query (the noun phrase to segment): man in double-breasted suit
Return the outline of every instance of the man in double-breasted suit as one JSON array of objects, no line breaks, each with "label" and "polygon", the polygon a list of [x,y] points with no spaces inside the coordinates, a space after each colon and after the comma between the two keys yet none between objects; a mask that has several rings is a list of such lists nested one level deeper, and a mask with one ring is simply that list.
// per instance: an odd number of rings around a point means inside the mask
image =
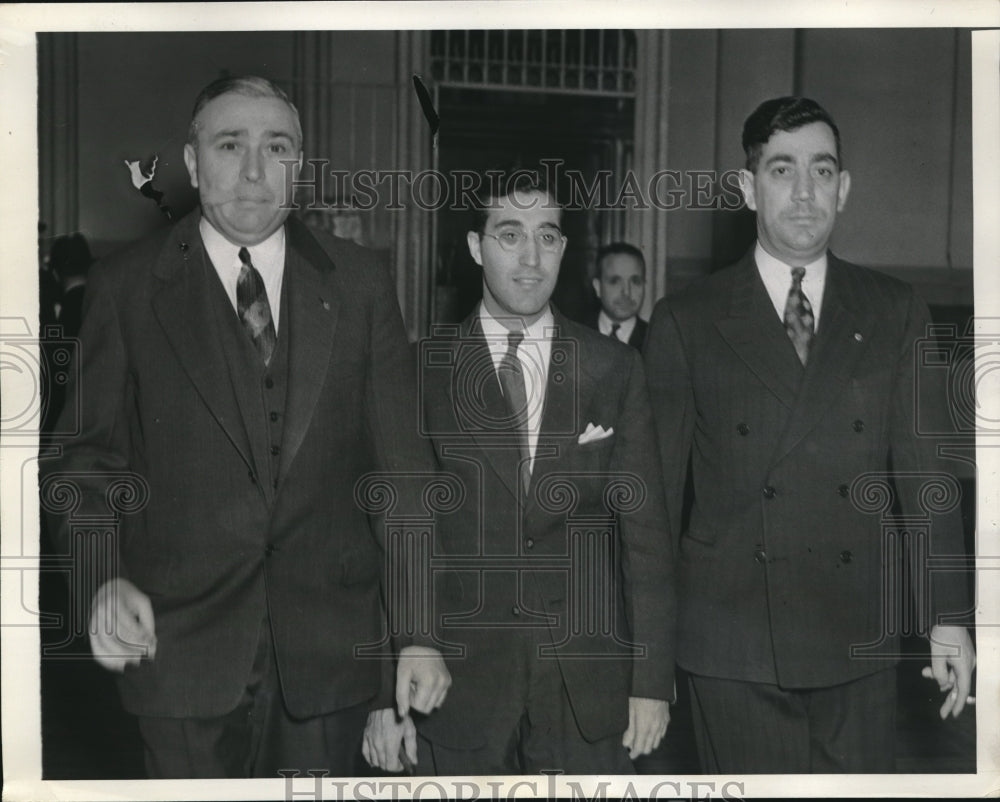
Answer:
[{"label": "man in double-breasted suit", "polygon": [[[689,456],[695,495],[689,525],[678,541],[678,664],[689,672],[699,754],[705,772],[892,772],[895,695],[899,576],[870,493],[881,493],[890,466],[902,512],[930,519],[929,543],[911,542],[914,556],[925,545],[933,556],[964,554],[957,484],[935,454],[933,443],[919,436],[914,413],[942,416],[944,396],[918,369],[916,344],[924,336],[929,313],[909,285],[842,261],[826,249],[834,223],[848,196],[850,178],[841,161],[839,131],[826,111],[808,98],[781,98],[763,103],[746,121],[742,140],[748,157],[741,183],[748,206],[757,213],[757,244],[742,260],[656,305],[647,342],[646,365],[665,475],[671,527],[677,533]],[[940,714],[958,714],[966,703],[975,656],[967,631],[937,616],[967,611],[966,574],[917,570],[918,603],[929,612],[933,675],[948,694]],[[944,492],[927,508],[926,481]]]},{"label": "man in double-breasted suit", "polygon": [[[120,689],[125,708],[137,716],[152,777],[276,776],[278,769],[324,769],[335,774],[351,774],[369,711],[392,699],[392,667],[377,659],[359,659],[358,647],[376,647],[387,635],[380,585],[384,567],[382,531],[355,502],[355,483],[368,471],[432,471],[433,455],[418,435],[411,357],[390,276],[361,247],[313,232],[289,216],[294,168],[301,164],[301,130],[297,111],[281,91],[263,78],[223,78],[204,89],[195,106],[185,160],[202,209],[92,270],[80,336],[81,371],[67,407],[80,409],[81,430],[47,470],[73,478],[83,492],[75,517],[104,512],[110,484],[130,472],[139,486],[137,510],[121,519],[120,537],[107,561],[85,563],[98,576],[91,617],[91,646],[99,663],[121,673]],[[447,674],[440,661],[423,660],[416,672],[418,710],[440,701]],[[65,550],[72,521],[57,521]]]},{"label": "man in double-breasted suit", "polygon": [[419,366],[425,431],[433,440],[441,469],[462,488],[454,509],[441,515],[433,553],[443,562],[434,569],[434,639],[446,656],[453,681],[445,705],[419,720],[419,771],[440,774],[514,774],[556,770],[586,774],[632,772],[629,758],[650,752],[666,732],[673,681],[673,594],[671,561],[652,423],[639,353],[566,319],[549,304],[566,241],[560,229],[561,211],[549,191],[522,172],[491,185],[468,238],[470,253],[483,268],[483,302],[458,328],[423,341]]}]

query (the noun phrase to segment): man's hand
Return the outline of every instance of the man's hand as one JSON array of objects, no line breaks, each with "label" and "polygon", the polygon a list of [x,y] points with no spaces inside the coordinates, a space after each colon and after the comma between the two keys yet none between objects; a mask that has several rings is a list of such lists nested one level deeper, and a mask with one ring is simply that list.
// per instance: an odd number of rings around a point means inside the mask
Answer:
[{"label": "man's hand", "polygon": [[975,650],[968,632],[963,626],[933,626],[930,635],[931,657],[931,666],[922,670],[923,677],[936,679],[941,692],[949,692],[940,710],[940,715],[943,720],[950,714],[955,718],[961,713],[970,698],[972,675],[976,662]]},{"label": "man's hand", "polygon": [[411,767],[417,763],[417,751],[416,730],[412,720],[408,715],[400,719],[392,708],[383,708],[369,714],[363,738],[362,752],[370,766],[389,772],[399,773],[406,768],[400,758],[401,744],[405,747],[405,754]]},{"label": "man's hand", "polygon": [[622,741],[623,745],[629,749],[629,757],[633,760],[639,756],[651,753],[659,744],[666,733],[670,719],[669,704],[662,700],[629,696],[629,724]]},{"label": "man's hand", "polygon": [[401,649],[397,665],[396,692],[397,710],[400,718],[405,718],[409,712],[411,707],[419,712],[428,713],[443,703],[451,683],[451,677],[442,657],[436,649],[420,646],[408,646]]},{"label": "man's hand", "polygon": [[116,578],[104,583],[95,594],[92,602],[90,622],[90,645],[96,661],[104,668],[121,674],[127,665],[138,665],[143,656],[153,660],[156,650],[156,640],[153,611],[150,599],[128,580]]}]

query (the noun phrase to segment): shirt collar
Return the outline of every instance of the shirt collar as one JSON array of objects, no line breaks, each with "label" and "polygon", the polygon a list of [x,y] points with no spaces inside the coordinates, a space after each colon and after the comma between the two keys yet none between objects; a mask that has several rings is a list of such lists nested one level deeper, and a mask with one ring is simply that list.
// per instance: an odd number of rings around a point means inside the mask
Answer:
[{"label": "shirt collar", "polygon": [[[479,317],[484,336],[491,342],[501,340],[505,345],[509,329],[488,311],[485,305],[482,301],[479,307]],[[547,306],[545,311],[540,318],[530,325],[524,328],[525,340],[537,340],[550,339],[555,325],[551,307]],[[512,320],[517,318],[512,316]]]},{"label": "shirt collar", "polygon": [[[764,277],[772,276],[776,277],[780,275],[783,282],[790,283],[792,267],[766,251],[758,240],[755,249],[755,259],[759,270]],[[827,253],[825,250],[819,258],[804,266],[805,270],[804,282],[819,281],[825,278],[827,267]]]},{"label": "shirt collar", "polygon": [[[238,253],[242,246],[232,243],[203,216],[199,223],[199,230],[207,252],[214,263],[221,265],[239,265]],[[265,240],[255,245],[247,247],[254,266],[263,274],[274,266],[282,267],[285,242],[284,226],[281,226]]]}]

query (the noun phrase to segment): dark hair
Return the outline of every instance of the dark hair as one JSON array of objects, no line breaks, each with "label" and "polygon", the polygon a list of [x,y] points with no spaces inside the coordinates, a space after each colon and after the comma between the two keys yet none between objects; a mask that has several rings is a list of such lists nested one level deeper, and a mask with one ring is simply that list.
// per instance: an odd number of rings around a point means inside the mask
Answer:
[{"label": "dark hair", "polygon": [[546,173],[543,169],[519,167],[513,168],[487,170],[480,174],[479,190],[475,193],[475,204],[473,210],[472,230],[483,234],[490,211],[496,208],[496,201],[502,198],[509,198],[516,193],[525,193],[534,192],[547,195],[551,204],[560,210],[554,187],[548,183]]},{"label": "dark hair", "polygon": [[269,80],[258,76],[227,76],[215,80],[202,89],[195,102],[188,131],[188,142],[193,145],[197,145],[197,117],[204,107],[215,98],[228,93],[234,93],[248,97],[261,98],[271,97],[281,100],[287,104],[292,111],[300,148],[302,143],[302,129],[298,111],[285,92]]},{"label": "dark hair", "polygon": [[643,253],[638,247],[626,242],[618,241],[605,245],[598,250],[596,260],[596,277],[600,278],[602,274],[602,263],[605,258],[609,256],[623,254],[631,256],[637,259],[641,265],[645,276],[645,261]]},{"label": "dark hair", "polygon": [[65,235],[58,237],[53,241],[49,254],[49,269],[55,272],[60,278],[64,280],[70,277],[86,275],[93,261],[87,241],[84,235],[78,232],[70,235]]},{"label": "dark hair", "polygon": [[828,112],[814,100],[808,98],[787,96],[768,100],[760,104],[756,109],[745,121],[742,134],[742,145],[746,155],[746,169],[752,173],[756,171],[763,147],[775,133],[781,131],[790,132],[815,122],[823,122],[831,128],[835,138],[838,167],[843,168],[839,130]]}]

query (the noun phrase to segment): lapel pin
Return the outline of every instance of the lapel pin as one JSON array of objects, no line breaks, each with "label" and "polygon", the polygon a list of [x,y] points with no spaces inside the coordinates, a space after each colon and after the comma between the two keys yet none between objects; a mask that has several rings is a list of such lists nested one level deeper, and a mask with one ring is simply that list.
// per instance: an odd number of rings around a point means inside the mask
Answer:
[{"label": "lapel pin", "polygon": [[328,311],[330,310],[330,306],[329,302],[321,298],[320,301],[324,309],[324,310]]},{"label": "lapel pin", "polygon": [[854,336],[855,341],[860,342],[862,342],[864,338],[861,332],[855,332],[853,336]]}]

